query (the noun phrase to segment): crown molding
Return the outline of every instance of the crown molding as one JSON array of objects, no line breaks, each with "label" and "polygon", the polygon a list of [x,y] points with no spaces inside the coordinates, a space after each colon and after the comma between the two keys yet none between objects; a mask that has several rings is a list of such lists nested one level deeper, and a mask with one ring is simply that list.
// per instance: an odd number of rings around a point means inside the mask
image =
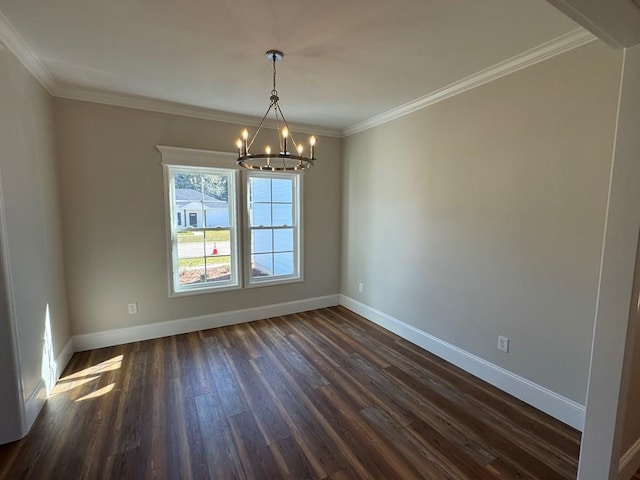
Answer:
[{"label": "crown molding", "polygon": [[[247,115],[228,113],[202,107],[185,105],[180,103],[127,94],[97,91],[60,85],[0,10],[0,52],[4,45],[42,85],[52,96],[90,102],[184,116],[247,126],[259,126],[260,118]],[[292,123],[291,128],[298,132],[333,137],[342,137],[342,131],[336,128],[319,127],[303,124]],[[265,126],[273,128],[276,124],[266,121]]]},{"label": "crown molding", "polygon": [[591,42],[598,38],[583,28],[578,28],[541,45],[526,51],[497,64],[412,101],[383,113],[349,126],[342,131],[343,137],[350,136],[402,117],[476,87],[548,59],[555,56]]},{"label": "crown molding", "polygon": [[[128,94],[104,92],[74,88],[61,88],[53,95],[57,97],[115,106],[139,109],[143,110],[215,121],[257,127],[261,119],[257,117],[220,111],[202,107],[192,106],[169,101]],[[342,137],[342,130],[323,127],[319,127],[303,124],[290,123],[290,127],[297,132],[332,137]],[[265,126],[275,128],[275,122],[265,120]]]},{"label": "crown molding", "polygon": [[[313,126],[302,124],[291,124],[291,128],[299,132],[332,137],[347,137],[399,118],[471,89],[588,43],[596,39],[594,35],[581,27],[543,44],[405,104],[343,129]],[[237,114],[134,95],[90,90],[60,86],[20,35],[0,10],[0,52],[6,46],[52,96],[122,107],[135,108],[144,110],[249,126],[258,126],[260,119],[252,116]],[[275,127],[267,122],[267,126]]]},{"label": "crown molding", "polygon": [[56,82],[52,74],[47,70],[39,59],[1,11],[0,12],[0,52],[3,44],[24,66],[41,84],[51,95],[55,95],[56,86]]}]

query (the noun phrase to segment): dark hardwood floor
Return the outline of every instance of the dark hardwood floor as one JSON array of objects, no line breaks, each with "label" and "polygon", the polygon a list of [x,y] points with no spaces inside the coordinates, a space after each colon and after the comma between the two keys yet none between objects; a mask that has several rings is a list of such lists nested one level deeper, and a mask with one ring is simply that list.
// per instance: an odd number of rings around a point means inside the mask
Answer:
[{"label": "dark hardwood floor", "polygon": [[90,351],[75,354],[29,435],[24,440],[0,447],[0,478],[13,479],[189,479],[424,479],[545,479],[575,479],[581,434],[369,322],[340,306],[245,324]]}]

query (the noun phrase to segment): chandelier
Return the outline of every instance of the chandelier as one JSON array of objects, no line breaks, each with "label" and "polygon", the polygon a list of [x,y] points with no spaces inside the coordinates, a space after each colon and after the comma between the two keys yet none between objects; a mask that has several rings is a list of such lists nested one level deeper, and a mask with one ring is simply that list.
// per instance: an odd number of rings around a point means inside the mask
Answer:
[{"label": "chandelier", "polygon": [[[272,171],[298,171],[307,169],[313,166],[315,160],[314,153],[316,141],[315,135],[309,138],[309,156],[304,156],[304,145],[295,142],[293,135],[279,104],[279,97],[276,88],[276,62],[283,58],[283,52],[276,50],[270,50],[266,52],[267,60],[273,61],[273,86],[270,97],[270,104],[255,133],[249,142],[249,133],[247,129],[242,130],[242,138],[236,141],[238,152],[237,164],[243,168]],[[262,127],[270,112],[275,116],[277,151],[273,151],[269,145],[265,146],[264,153],[252,154],[250,150],[262,128]]]}]

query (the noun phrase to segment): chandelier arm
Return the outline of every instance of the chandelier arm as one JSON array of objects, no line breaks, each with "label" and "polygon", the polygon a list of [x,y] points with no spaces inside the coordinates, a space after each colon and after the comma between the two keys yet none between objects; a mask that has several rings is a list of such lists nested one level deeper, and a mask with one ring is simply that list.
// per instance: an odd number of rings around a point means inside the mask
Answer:
[{"label": "chandelier arm", "polygon": [[[284,144],[282,136],[280,135],[281,131],[280,126],[280,121],[278,116],[279,106],[276,102],[275,104],[274,113],[276,124],[276,133],[279,143],[279,150],[277,151],[281,152],[284,151]],[[285,125],[286,127],[286,123],[285,121]]]},{"label": "chandelier arm", "polygon": [[247,148],[247,152],[253,144],[265,121],[274,104],[272,103],[271,103],[268,108],[260,123]]},{"label": "chandelier arm", "polygon": [[290,128],[286,119],[278,103],[275,106],[277,112],[279,112],[281,116],[284,123],[284,126],[288,129],[289,133],[289,136],[293,145],[295,151],[297,152],[297,145],[293,137],[293,134],[291,128]]}]

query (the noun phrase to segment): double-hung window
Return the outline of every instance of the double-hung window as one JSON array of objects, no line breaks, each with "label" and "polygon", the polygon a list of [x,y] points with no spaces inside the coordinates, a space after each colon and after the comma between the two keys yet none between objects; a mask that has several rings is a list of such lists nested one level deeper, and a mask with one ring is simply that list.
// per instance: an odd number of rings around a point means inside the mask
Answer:
[{"label": "double-hung window", "polygon": [[236,175],[234,171],[213,168],[178,166],[167,166],[169,209],[168,215],[176,221],[171,221],[170,236],[172,267],[172,289],[174,293],[194,292],[216,288],[231,288],[240,286],[238,250],[237,208],[235,203]]},{"label": "double-hung window", "polygon": [[246,273],[248,286],[299,279],[301,275],[300,266],[300,185],[301,177],[296,174],[254,173],[246,172],[246,212],[247,210],[245,253],[250,259],[250,267]]},{"label": "double-hung window", "polygon": [[302,280],[301,201],[302,178],[299,174],[240,171],[234,164],[233,157],[223,153],[159,146],[163,159],[165,183],[165,197],[168,238],[169,283],[171,296],[276,284]]}]

